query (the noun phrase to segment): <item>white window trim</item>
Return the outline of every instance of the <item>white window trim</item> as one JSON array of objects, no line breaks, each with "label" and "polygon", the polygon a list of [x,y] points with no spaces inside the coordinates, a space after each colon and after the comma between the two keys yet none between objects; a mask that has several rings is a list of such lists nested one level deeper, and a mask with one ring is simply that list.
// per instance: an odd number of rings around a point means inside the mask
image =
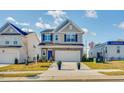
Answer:
[{"label": "white window trim", "polygon": [[45,34],[44,39],[44,41],[49,42],[51,42],[51,34]]},{"label": "white window trim", "polygon": [[[67,34],[66,35],[66,42],[76,42],[76,40],[74,40],[74,38],[71,38],[77,34],[75,33],[69,33]],[[67,39],[69,36],[69,41]],[[76,39],[77,38],[75,38],[75,39]]]},{"label": "white window trim", "polygon": [[[18,41],[13,41],[13,44],[16,45],[18,44]],[[16,42],[16,43],[15,44],[15,42]]]},{"label": "white window trim", "polygon": [[[7,45],[11,43],[9,41],[5,41],[5,45],[6,43]],[[8,42],[8,43],[7,44],[7,42]]]}]

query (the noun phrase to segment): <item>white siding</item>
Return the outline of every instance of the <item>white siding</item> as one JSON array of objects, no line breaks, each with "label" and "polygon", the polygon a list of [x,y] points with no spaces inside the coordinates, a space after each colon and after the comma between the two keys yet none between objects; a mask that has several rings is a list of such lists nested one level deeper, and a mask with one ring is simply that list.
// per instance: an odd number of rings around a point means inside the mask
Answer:
[{"label": "white siding", "polygon": [[17,45],[21,45],[22,44],[21,40],[21,36],[19,35],[0,35],[0,45],[6,45],[5,42],[8,41],[9,41],[9,44],[7,45],[15,45],[13,42],[16,41],[19,43]]},{"label": "white siding", "polygon": [[[71,43],[72,44],[82,44],[83,42],[83,33],[76,28],[76,27],[72,25],[72,29],[69,28],[69,25],[63,29],[62,30],[61,32],[56,32],[54,35],[54,43],[62,43],[66,44],[67,43],[67,44]],[[79,35],[77,36],[78,40],[78,42],[65,42],[64,41],[64,34],[68,34],[66,33],[70,34],[69,33],[73,34],[71,33],[75,34]],[[58,41],[55,40],[55,35],[58,35]],[[71,25],[71,24],[70,23],[70,25]]]},{"label": "white siding", "polygon": [[40,58],[41,56],[41,50],[39,46],[40,41],[39,40],[36,34],[34,33],[30,33],[32,34],[27,35],[27,41],[28,51],[28,55],[30,59],[30,61],[33,61],[34,56],[36,59],[37,57],[37,55],[38,53]]}]

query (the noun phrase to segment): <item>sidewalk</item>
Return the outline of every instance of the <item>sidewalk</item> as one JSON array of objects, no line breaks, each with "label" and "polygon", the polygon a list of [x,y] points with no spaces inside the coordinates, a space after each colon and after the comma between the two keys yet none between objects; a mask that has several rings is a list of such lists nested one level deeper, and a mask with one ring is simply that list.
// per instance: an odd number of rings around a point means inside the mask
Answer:
[{"label": "sidewalk", "polygon": [[1,73],[34,73],[41,72],[42,74],[37,75],[39,76],[31,77],[21,77],[5,78],[0,78],[0,81],[113,81],[111,80],[116,81],[124,81],[124,75],[118,76],[108,76],[100,73],[98,72],[103,72],[118,71],[122,71],[118,69],[103,69],[95,70],[91,69],[84,64],[82,65],[81,70],[77,70],[76,63],[70,62],[63,62],[62,65],[62,70],[58,70],[57,67],[56,63],[53,63],[47,71],[26,71],[10,72],[0,72]]}]

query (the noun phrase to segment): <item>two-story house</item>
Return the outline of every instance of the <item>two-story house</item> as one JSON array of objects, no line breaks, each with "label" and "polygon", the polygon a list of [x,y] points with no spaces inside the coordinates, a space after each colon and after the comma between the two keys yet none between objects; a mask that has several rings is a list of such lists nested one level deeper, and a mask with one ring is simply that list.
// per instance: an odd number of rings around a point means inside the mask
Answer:
[{"label": "two-story house", "polygon": [[0,32],[0,63],[14,63],[15,59],[18,59],[19,63],[24,62],[27,60],[30,61],[36,60],[37,56],[40,56],[41,52],[40,54],[40,49],[38,45],[40,43],[39,39],[36,34],[37,33],[31,32],[27,32],[23,31],[11,23],[7,22],[6,24],[1,27]]},{"label": "two-story house", "polygon": [[83,37],[84,31],[73,22],[70,20],[68,19],[65,21],[56,28],[54,29],[47,29],[41,32],[41,44],[40,42],[41,50],[41,56],[46,56],[46,57],[49,61],[51,58],[55,60],[56,61],[63,61],[68,62],[66,61],[73,62],[80,62],[82,57],[83,51]]}]

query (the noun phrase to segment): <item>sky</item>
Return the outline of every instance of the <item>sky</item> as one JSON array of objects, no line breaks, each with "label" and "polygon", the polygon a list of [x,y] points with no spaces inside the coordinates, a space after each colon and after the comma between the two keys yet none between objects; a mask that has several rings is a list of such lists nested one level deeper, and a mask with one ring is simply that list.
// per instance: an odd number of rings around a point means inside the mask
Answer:
[{"label": "sky", "polygon": [[85,33],[83,38],[84,40],[84,42],[89,42],[93,41],[96,43],[103,43],[107,41],[117,40],[120,39],[124,40],[124,11],[114,10],[104,10],[106,11],[101,10],[97,11],[93,10],[68,10],[64,11],[60,10],[61,11],[50,10],[46,11],[48,10],[0,10],[0,27],[6,23],[8,21],[14,24],[18,27],[25,31],[36,32],[40,38],[40,32],[44,30],[44,29],[55,28],[64,21],[64,20],[69,19],[71,20],[81,28]]}]

